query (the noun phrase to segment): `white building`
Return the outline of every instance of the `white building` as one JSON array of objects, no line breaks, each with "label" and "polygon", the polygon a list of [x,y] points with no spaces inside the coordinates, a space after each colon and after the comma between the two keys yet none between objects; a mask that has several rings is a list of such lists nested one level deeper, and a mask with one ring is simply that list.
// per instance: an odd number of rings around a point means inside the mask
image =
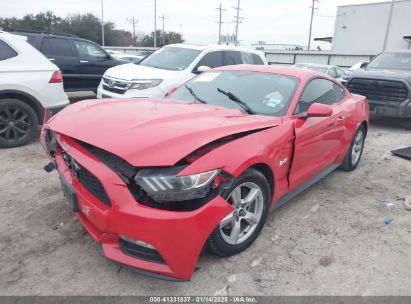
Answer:
[{"label": "white building", "polygon": [[332,38],[332,52],[336,54],[351,54],[374,55],[384,50],[402,50],[411,49],[411,0],[399,0],[386,2],[354,5],[339,6],[337,9],[337,15],[335,23],[334,34]]}]

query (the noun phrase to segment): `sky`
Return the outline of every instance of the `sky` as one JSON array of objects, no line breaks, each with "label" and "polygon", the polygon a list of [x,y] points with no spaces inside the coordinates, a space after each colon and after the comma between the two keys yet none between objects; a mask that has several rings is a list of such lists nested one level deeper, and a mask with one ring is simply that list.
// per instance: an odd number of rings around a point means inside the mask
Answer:
[{"label": "sky", "polygon": [[[239,27],[239,38],[241,45],[248,46],[259,41],[270,43],[307,45],[311,10],[311,0],[240,0],[240,16],[244,18]],[[165,30],[181,32],[187,43],[197,43],[204,44],[215,43],[218,39],[218,12],[217,8],[222,2],[223,12],[222,18],[224,22],[222,26],[222,34],[231,34],[235,33],[234,17],[236,13],[237,0],[157,0],[157,28],[162,29],[162,21],[159,17],[164,13],[165,17]],[[26,14],[34,14],[51,9],[57,16],[64,16],[75,13],[92,13],[101,17],[101,0],[0,0],[0,17],[21,17]],[[148,33],[154,29],[154,0],[103,0],[104,6],[104,20],[114,22],[118,28],[132,31],[132,24],[127,20],[133,17],[139,19],[135,31]],[[316,7],[313,24],[313,37],[324,37],[333,35],[334,24],[337,6],[373,2],[385,2],[380,0],[320,0]],[[323,42],[314,42],[314,46],[319,45],[324,49],[330,48],[330,44]]]}]

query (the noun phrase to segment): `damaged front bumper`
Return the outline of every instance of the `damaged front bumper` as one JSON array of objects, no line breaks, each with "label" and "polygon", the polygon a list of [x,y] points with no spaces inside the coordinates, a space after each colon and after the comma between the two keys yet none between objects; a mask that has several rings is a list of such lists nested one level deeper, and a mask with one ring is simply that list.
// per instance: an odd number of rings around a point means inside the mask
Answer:
[{"label": "damaged front bumper", "polygon": [[[227,203],[221,196],[217,195],[204,205],[197,209],[190,211],[173,211],[156,209],[139,203],[133,196],[124,181],[115,173],[71,138],[58,135],[57,141],[62,150],[57,149],[54,156],[56,166],[61,177],[74,189],[76,197],[76,205],[75,214],[93,239],[99,243],[99,252],[108,259],[135,269],[144,274],[150,274],[159,278],[177,280],[190,280],[201,251],[207,239],[213,230],[223,218],[233,210],[232,206]],[[89,172],[90,178],[95,183],[96,190],[99,182],[107,196],[96,196],[92,189],[80,181],[69,167],[62,151],[71,156],[85,170]],[[128,242],[131,239],[147,245],[141,246]]]}]

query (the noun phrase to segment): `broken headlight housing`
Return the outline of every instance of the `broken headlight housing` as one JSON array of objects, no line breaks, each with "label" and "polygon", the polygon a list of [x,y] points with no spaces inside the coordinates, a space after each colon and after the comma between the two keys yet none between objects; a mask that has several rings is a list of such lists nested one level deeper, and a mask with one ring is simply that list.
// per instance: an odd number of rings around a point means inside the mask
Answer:
[{"label": "broken headlight housing", "polygon": [[211,188],[211,184],[220,171],[219,169],[214,170],[191,175],[181,176],[176,175],[185,167],[172,167],[174,168],[150,169],[144,169],[139,171],[134,178],[136,183],[154,200],[158,202],[171,202],[182,201],[205,197]]}]

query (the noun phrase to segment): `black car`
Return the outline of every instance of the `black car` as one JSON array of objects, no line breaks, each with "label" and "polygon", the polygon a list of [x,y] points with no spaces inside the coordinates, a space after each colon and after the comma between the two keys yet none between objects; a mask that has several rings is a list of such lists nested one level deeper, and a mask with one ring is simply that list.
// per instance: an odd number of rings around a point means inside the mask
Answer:
[{"label": "black car", "polygon": [[13,34],[18,34],[27,37],[28,42],[40,51],[59,67],[63,74],[64,86],[65,91],[96,91],[102,77],[106,70],[111,67],[128,62],[114,58],[101,47],[94,42],[71,35],[24,32],[16,32]]},{"label": "black car", "polygon": [[353,71],[348,80],[346,86],[352,93],[363,95],[368,98],[370,107],[370,112],[380,116],[411,118],[411,50],[409,51],[389,51],[383,52],[374,58],[371,62],[362,64],[361,69]]}]

